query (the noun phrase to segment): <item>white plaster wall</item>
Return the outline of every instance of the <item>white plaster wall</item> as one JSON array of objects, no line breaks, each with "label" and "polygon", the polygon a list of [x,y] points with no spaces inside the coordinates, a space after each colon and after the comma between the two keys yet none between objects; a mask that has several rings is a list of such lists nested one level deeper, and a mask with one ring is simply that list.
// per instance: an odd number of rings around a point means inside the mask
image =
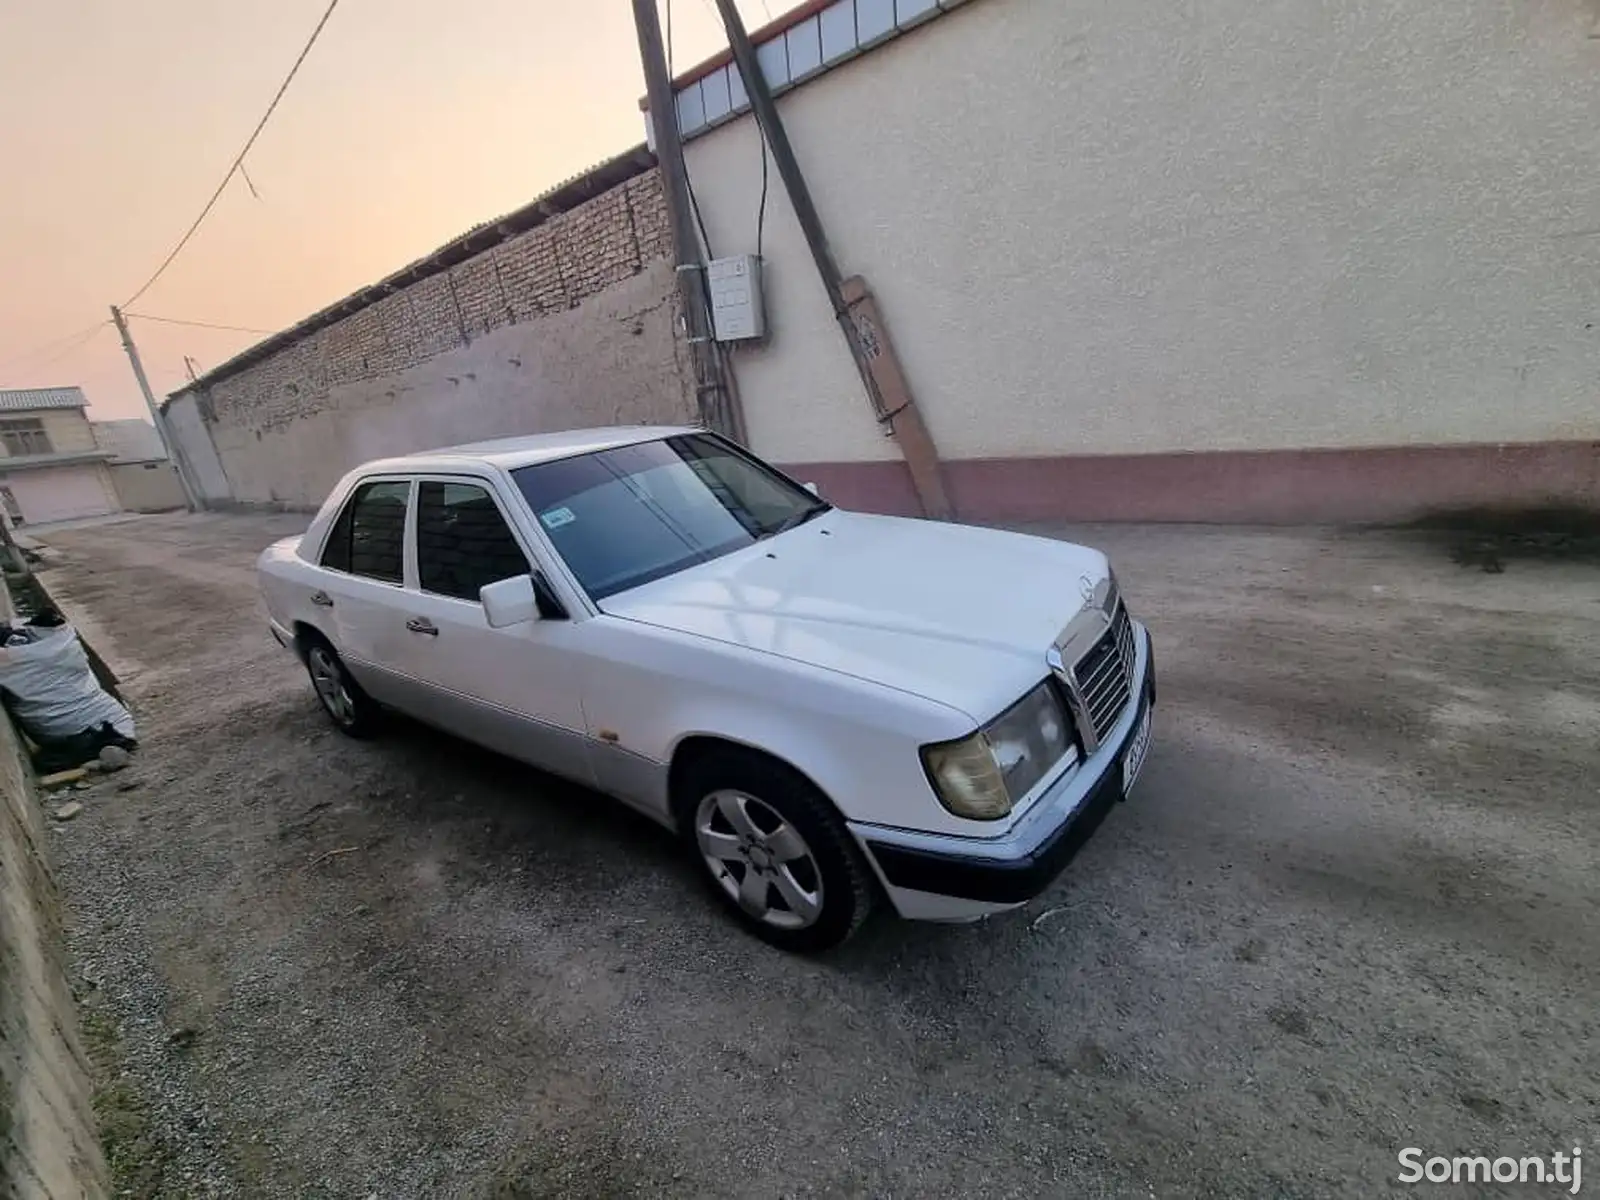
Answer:
[{"label": "white plaster wall", "polygon": [[170,436],[176,444],[176,451],[191,472],[194,484],[205,501],[227,501],[233,498],[231,485],[223,468],[210,434],[198,410],[196,394],[183,391],[170,398],[165,411],[166,425]]},{"label": "white plaster wall", "polygon": [[[941,453],[955,457],[1517,441],[1600,437],[1600,6],[1593,0],[1222,0],[1143,5],[1120,0],[977,0],[795,90],[779,102],[842,267],[872,283]],[[738,354],[739,379],[756,450],[784,462],[894,457],[875,427],[775,173],[766,229],[772,345]],[[749,117],[692,140],[686,153],[717,253],[754,251],[761,157]]]}]

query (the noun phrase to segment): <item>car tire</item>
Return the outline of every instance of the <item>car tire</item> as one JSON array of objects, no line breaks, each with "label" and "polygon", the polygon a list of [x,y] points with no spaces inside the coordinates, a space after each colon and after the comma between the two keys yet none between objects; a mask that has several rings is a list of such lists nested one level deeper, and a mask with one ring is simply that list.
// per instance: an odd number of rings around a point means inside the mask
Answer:
[{"label": "car tire", "polygon": [[730,748],[705,755],[687,771],[680,790],[680,827],[690,852],[710,890],[747,929],[774,946],[798,953],[818,953],[843,943],[866,921],[875,896],[871,872],[834,806],[812,783],[787,765],[755,752]]},{"label": "car tire", "polygon": [[306,644],[305,663],[317,698],[326,716],[342,733],[357,739],[371,738],[379,731],[383,714],[381,707],[365,693],[350,675],[332,645],[319,636],[310,636]]}]

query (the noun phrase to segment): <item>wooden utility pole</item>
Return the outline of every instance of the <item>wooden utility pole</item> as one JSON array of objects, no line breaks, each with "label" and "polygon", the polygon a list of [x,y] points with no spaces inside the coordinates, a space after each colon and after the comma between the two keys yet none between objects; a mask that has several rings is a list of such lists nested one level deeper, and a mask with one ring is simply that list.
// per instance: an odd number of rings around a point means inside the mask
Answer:
[{"label": "wooden utility pole", "polygon": [[672,84],[663,46],[656,0],[634,0],[632,5],[647,90],[650,123],[667,206],[672,225],[677,282],[686,324],[696,384],[697,408],[704,424],[743,444],[745,439],[742,417],[724,378],[724,364],[713,339],[704,261],[693,213]]},{"label": "wooden utility pole", "polygon": [[823,226],[752,45],[733,0],[715,0],[755,117],[796,215],[824,287],[879,422],[887,427],[897,439],[925,516],[948,521],[954,514],[944,487],[936,448],[917,407],[869,287],[859,276],[844,279],[830,249]]},{"label": "wooden utility pole", "polygon": [[140,358],[123,314],[114,304],[110,309],[112,319],[117,329],[134,374],[163,447],[179,478],[190,511],[196,511],[200,506],[197,492],[177,452],[155,400]]}]

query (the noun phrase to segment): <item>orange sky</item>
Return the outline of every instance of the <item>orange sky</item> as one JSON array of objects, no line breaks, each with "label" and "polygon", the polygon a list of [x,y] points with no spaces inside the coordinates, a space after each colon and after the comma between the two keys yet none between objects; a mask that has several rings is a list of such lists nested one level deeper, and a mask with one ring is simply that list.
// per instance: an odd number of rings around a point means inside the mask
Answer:
[{"label": "orange sky", "polygon": [[[637,101],[643,90],[629,0],[343,0],[245,164],[261,199],[236,178],[184,253],[132,311],[267,330],[282,328],[401,266],[479,222],[516,208],[555,183],[644,138]],[[53,363],[50,344],[94,324],[143,283],[195,217],[248,135],[326,6],[327,0],[140,0],[0,0],[0,388],[81,384],[97,419],[143,415],[143,404],[110,326]],[[260,337],[134,321],[134,332],[158,399],[182,383],[185,353],[209,370]],[[709,0],[673,0],[675,64],[683,69],[725,45]],[[752,29],[789,4],[780,0],[739,0]]]}]

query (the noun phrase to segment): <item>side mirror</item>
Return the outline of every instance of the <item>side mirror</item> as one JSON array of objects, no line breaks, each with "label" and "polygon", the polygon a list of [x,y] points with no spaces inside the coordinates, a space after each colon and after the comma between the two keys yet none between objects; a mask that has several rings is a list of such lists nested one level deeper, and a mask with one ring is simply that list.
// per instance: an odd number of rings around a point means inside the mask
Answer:
[{"label": "side mirror", "polygon": [[817,484],[813,482],[807,482],[803,484],[804,488],[814,496],[820,497],[820,492]]},{"label": "side mirror", "polygon": [[503,628],[541,619],[534,582],[531,575],[523,574],[489,584],[480,589],[480,598],[488,627]]}]

